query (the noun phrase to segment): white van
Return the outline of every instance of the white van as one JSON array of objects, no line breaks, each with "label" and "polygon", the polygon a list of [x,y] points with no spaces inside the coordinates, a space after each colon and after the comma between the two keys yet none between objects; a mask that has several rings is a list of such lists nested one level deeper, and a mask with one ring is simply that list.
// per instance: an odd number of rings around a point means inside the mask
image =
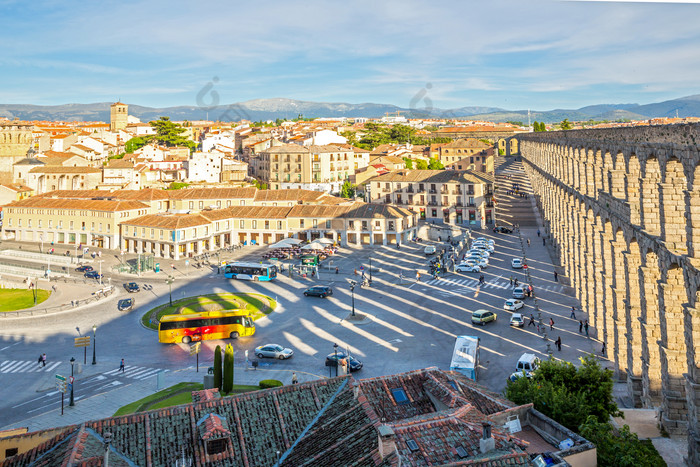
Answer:
[{"label": "white van", "polygon": [[520,372],[524,371],[527,373],[531,372],[535,370],[539,367],[540,359],[533,354],[529,353],[524,353],[520,358],[517,363],[516,368],[516,372]]}]

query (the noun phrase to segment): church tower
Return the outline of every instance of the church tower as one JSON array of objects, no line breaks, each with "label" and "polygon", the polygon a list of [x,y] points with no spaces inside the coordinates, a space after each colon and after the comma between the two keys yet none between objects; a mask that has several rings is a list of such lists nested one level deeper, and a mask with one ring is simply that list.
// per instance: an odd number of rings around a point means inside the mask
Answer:
[{"label": "church tower", "polygon": [[110,130],[114,131],[126,128],[128,121],[128,105],[124,104],[120,102],[118,102],[111,105],[110,114]]}]

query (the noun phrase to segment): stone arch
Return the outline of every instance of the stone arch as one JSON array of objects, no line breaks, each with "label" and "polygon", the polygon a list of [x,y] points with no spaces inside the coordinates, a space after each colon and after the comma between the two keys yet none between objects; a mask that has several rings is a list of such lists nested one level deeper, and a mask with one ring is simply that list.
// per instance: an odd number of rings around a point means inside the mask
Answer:
[{"label": "stone arch", "polygon": [[686,213],[686,199],[685,194],[687,190],[687,182],[682,163],[675,157],[671,157],[666,162],[664,168],[664,176],[661,185],[661,195],[660,199],[661,209],[661,233],[668,249],[685,254],[687,249],[685,211]]},{"label": "stone arch", "polygon": [[613,163],[612,162],[612,157],[610,151],[606,149],[602,154],[602,164],[601,171],[602,187],[602,191],[608,194],[612,193],[611,192],[611,172]]},{"label": "stone arch", "polygon": [[660,279],[659,256],[648,246],[645,253],[642,257],[643,261],[640,270],[640,286],[641,296],[640,307],[641,317],[640,321],[641,327],[642,359],[642,403],[644,408],[650,408],[658,406],[662,398],[660,377],[661,371],[658,341],[660,339],[658,298],[659,292],[658,282]]},{"label": "stone arch", "polygon": [[520,151],[518,138],[510,138],[508,141],[509,145],[508,150],[509,150],[508,154],[513,155],[517,155]]},{"label": "stone arch", "polygon": [[626,198],[628,202],[630,210],[630,222],[634,225],[640,225],[641,220],[640,213],[641,208],[640,203],[640,182],[641,168],[636,154],[632,152],[627,160],[627,166],[625,178],[625,182]]},{"label": "stone arch", "polygon": [[640,269],[642,262],[640,247],[634,235],[627,244],[627,250],[624,254],[625,262],[625,270],[626,296],[625,300],[626,310],[626,318],[627,358],[627,371],[628,393],[634,406],[638,408],[642,406],[642,363],[641,310]]},{"label": "stone arch", "polygon": [[609,291],[607,297],[611,298],[607,304],[608,321],[607,332],[608,352],[612,351],[612,357],[617,375],[621,378],[626,378],[627,360],[626,315],[626,307],[625,303],[627,286],[626,281],[625,253],[628,248],[622,228],[611,224],[613,231],[610,243],[608,256],[610,256],[610,270],[607,269],[607,261],[605,272]]},{"label": "stone arch", "polygon": [[695,258],[700,258],[700,163],[695,167],[692,180],[691,189],[688,195],[688,205],[689,207],[687,211],[688,215],[686,231],[689,239],[688,246],[688,254]]},{"label": "stone arch", "polygon": [[617,151],[613,160],[613,164],[610,172],[610,181],[611,195],[618,199],[624,200],[626,196],[626,190],[625,185],[626,181],[625,172],[625,159],[622,151]]},{"label": "stone arch", "polygon": [[661,232],[660,223],[660,212],[658,191],[661,180],[661,172],[658,159],[652,153],[646,160],[643,168],[641,196],[640,202],[642,227],[649,234],[655,236],[659,236]]}]

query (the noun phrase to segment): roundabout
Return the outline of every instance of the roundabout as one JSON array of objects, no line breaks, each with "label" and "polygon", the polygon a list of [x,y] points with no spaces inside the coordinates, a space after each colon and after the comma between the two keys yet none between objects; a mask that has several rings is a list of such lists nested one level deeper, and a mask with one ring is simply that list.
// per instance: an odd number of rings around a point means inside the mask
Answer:
[{"label": "roundabout", "polygon": [[37,305],[47,300],[51,294],[48,290],[40,289],[29,289],[11,288],[9,289],[0,289],[0,312],[9,312],[27,309]]}]

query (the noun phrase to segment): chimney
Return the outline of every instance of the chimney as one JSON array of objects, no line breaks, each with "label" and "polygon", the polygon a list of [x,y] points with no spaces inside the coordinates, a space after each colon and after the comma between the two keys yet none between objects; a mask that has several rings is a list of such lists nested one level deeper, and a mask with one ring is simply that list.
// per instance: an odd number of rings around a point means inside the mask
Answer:
[{"label": "chimney", "polygon": [[353,396],[355,400],[357,400],[360,394],[360,383],[356,380],[354,380],[352,385],[353,391]]},{"label": "chimney", "polygon": [[378,450],[382,460],[396,451],[395,434],[393,430],[390,426],[384,424],[379,426],[378,431]]},{"label": "chimney", "polygon": [[480,440],[480,453],[484,454],[494,449],[495,449],[495,439],[491,435],[491,424],[485,420],[482,424],[482,437]]}]

